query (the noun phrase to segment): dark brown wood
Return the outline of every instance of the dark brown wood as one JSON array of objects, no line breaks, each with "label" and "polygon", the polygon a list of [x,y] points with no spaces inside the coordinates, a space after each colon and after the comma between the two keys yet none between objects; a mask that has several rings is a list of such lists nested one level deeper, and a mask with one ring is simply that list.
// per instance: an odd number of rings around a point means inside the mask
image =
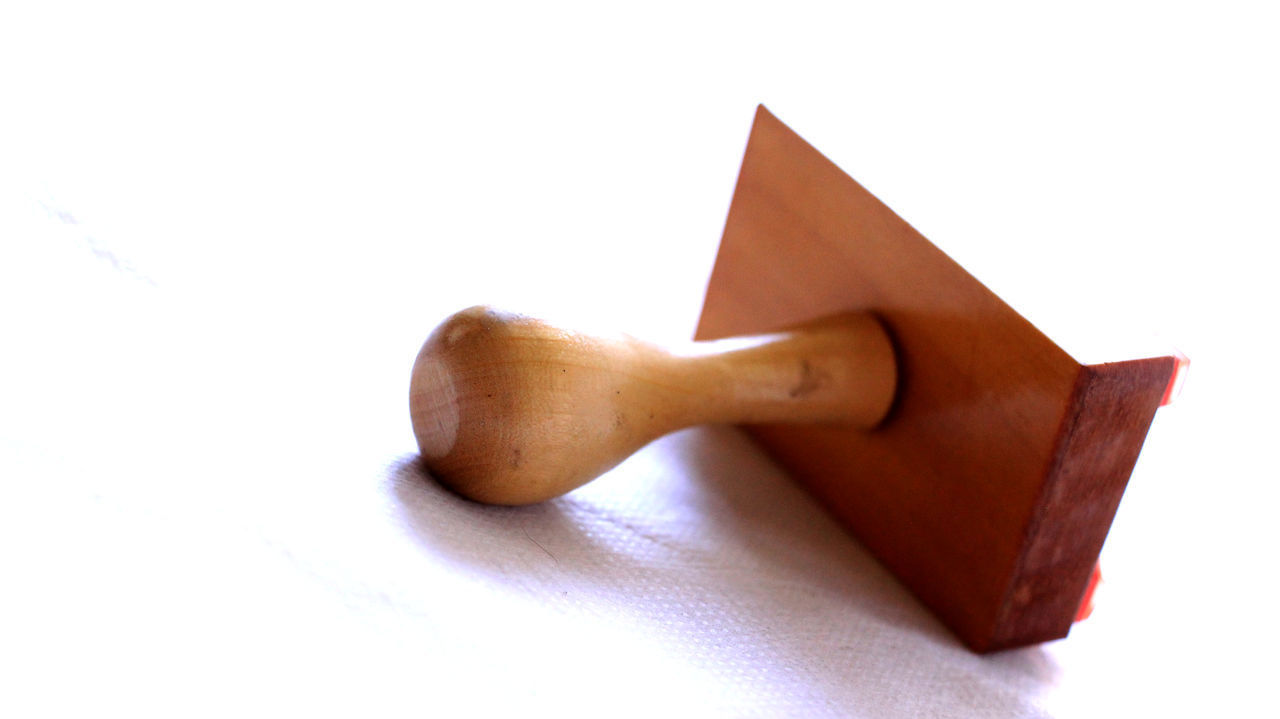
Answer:
[{"label": "dark brown wood", "polygon": [[888,420],[874,432],[813,426],[757,426],[750,432],[973,650],[986,651],[1066,636],[1155,410],[1174,369],[1174,357],[1115,357],[1122,361],[1087,365],[1059,346],[761,106],[757,112],[696,337],[708,339],[772,330],[851,310],[873,310],[887,323],[899,354],[900,392]]},{"label": "dark brown wood", "polygon": [[1074,616],[1149,427],[1174,368],[1174,357],[1162,357],[1139,361],[1082,367],[1059,435],[1060,443],[1044,480],[1008,592],[996,618],[989,650],[1063,637],[1071,624],[1063,619]]}]

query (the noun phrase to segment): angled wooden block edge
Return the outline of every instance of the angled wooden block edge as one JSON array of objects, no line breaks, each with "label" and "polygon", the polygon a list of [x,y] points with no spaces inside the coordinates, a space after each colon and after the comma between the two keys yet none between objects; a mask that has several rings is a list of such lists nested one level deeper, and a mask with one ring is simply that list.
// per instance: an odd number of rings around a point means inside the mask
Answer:
[{"label": "angled wooden block edge", "polygon": [[1093,365],[1082,365],[1036,505],[1022,542],[1022,551],[989,638],[974,643],[975,650],[990,651],[1066,637],[1151,425],[1178,362],[1168,356]]}]

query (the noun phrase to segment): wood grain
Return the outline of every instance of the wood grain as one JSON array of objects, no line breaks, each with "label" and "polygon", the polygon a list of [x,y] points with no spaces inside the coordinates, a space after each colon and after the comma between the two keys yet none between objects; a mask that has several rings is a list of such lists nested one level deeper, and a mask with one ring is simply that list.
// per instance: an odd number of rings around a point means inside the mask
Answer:
[{"label": "wood grain", "polygon": [[900,392],[889,418],[873,432],[766,424],[752,427],[750,432],[973,650],[986,651],[1065,636],[1154,413],[1175,366],[1173,357],[1116,357],[1114,362],[1086,366],[1060,347],[761,106],[757,112],[697,332],[699,340],[764,331],[850,310],[872,310],[886,322],[898,352]]},{"label": "wood grain", "polygon": [[628,337],[596,337],[557,327],[531,317],[476,307],[457,313],[440,325],[424,343],[413,368],[410,386],[411,417],[423,461],[435,477],[464,496],[488,503],[513,505],[537,502],[561,495],[600,475],[652,440],[677,429],[704,423],[789,422],[864,428],[880,423],[893,403],[897,367],[890,341],[880,321],[865,313],[846,314],[763,336],[668,350]]}]

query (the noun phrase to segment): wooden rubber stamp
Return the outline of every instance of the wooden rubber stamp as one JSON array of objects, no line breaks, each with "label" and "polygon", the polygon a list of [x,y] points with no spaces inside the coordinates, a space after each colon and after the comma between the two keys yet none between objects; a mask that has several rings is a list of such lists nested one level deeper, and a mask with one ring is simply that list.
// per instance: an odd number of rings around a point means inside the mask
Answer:
[{"label": "wooden rubber stamp", "polygon": [[413,366],[410,411],[424,463],[433,476],[465,496],[490,503],[523,504],[558,496],[596,477],[659,435],[706,421],[740,424],[972,649],[985,652],[1063,637],[1070,628],[1151,421],[1180,364],[1176,356],[1118,357],[1103,363],[1081,361],[1050,339],[762,107],[757,111],[693,347],[670,352],[629,338],[589,337],[523,317],[478,307],[458,313],[431,334]]}]

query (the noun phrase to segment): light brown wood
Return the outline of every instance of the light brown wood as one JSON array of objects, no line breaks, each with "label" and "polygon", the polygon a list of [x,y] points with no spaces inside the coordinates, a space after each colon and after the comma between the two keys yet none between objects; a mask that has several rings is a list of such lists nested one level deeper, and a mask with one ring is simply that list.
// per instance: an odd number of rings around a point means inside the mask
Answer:
[{"label": "light brown wood", "polygon": [[756,426],[750,432],[973,650],[984,651],[1058,638],[1067,633],[1147,430],[1176,363],[1172,356],[1112,356],[1113,362],[1085,365],[1060,347],[761,106],[757,113],[696,335],[700,340],[763,331],[843,311],[872,310],[886,323],[899,356],[900,390],[893,412],[874,433],[791,425]]},{"label": "light brown wood", "polygon": [[705,343],[672,352],[628,337],[604,338],[586,336],[526,317],[478,307],[456,313],[433,332],[418,355],[411,376],[410,405],[413,425],[424,462],[432,475],[466,497],[495,504],[526,504],[559,496],[598,476],[653,439],[680,428],[703,423],[802,422],[865,429],[879,424],[893,401],[896,372],[893,348],[879,321],[865,313],[848,314],[744,341]]}]

